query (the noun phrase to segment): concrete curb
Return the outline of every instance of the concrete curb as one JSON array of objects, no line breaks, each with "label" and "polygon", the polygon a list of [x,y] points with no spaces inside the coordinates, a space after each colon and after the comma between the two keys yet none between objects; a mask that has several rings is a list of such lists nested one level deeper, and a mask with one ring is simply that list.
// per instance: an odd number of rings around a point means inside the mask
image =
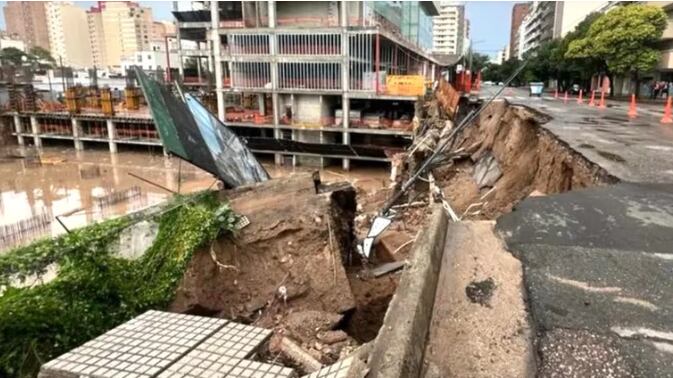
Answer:
[{"label": "concrete curb", "polygon": [[385,316],[383,324],[373,344],[367,365],[368,377],[383,377],[387,378],[400,377],[407,378],[420,376],[423,366],[423,356],[433,308],[448,224],[448,216],[441,206],[435,204],[430,221],[413,246],[411,264],[403,273],[396,293],[391,301]]}]

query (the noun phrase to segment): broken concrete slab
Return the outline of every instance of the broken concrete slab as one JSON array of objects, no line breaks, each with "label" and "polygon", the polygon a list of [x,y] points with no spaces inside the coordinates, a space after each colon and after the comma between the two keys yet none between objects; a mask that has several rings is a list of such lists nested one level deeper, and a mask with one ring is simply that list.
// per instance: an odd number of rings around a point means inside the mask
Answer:
[{"label": "broken concrete slab", "polygon": [[[493,221],[468,221],[449,224],[444,252],[424,359],[429,366],[434,365],[449,377],[522,377],[531,376],[535,369],[534,350],[532,342],[533,332],[528,320],[522,282],[522,270],[520,262],[504,249],[503,244],[493,231]],[[488,295],[475,295],[473,300],[465,294],[471,286],[486,294],[484,288],[489,286]],[[473,285],[477,282],[490,283],[486,285]]]},{"label": "broken concrete slab", "polygon": [[494,155],[489,152],[480,158],[475,165],[474,170],[473,177],[479,189],[486,187],[493,187],[497,181],[503,174],[497,161]]},{"label": "broken concrete slab", "polygon": [[433,214],[428,225],[420,234],[413,246],[411,264],[403,273],[397,291],[389,306],[382,326],[372,348],[367,364],[369,371],[369,377],[405,377],[418,376],[422,372],[424,348],[430,322],[432,309],[447,229],[448,216],[441,206],[434,205]]},{"label": "broken concrete slab", "polygon": [[396,261],[394,262],[386,263],[378,266],[372,269],[370,273],[373,277],[377,278],[387,274],[395,272],[401,269],[406,265],[406,261]]},{"label": "broken concrete slab", "polygon": [[410,248],[413,240],[413,236],[409,236],[406,232],[402,232],[388,229],[377,239],[375,246],[375,257],[378,262],[394,262],[399,260],[399,253],[402,248]]}]

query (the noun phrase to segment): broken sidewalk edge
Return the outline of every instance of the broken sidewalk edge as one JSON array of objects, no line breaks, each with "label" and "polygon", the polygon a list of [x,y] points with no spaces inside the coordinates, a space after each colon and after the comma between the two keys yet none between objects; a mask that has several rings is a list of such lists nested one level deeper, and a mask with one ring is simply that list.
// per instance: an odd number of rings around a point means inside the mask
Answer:
[{"label": "broken sidewalk edge", "polygon": [[[412,247],[410,266],[403,273],[396,293],[391,301],[385,316],[383,324],[372,346],[366,368],[369,377],[418,377],[422,371],[425,342],[430,324],[448,223],[448,216],[441,206],[435,204],[429,224],[423,231]],[[348,376],[363,376],[365,372],[356,372],[351,370]]]}]

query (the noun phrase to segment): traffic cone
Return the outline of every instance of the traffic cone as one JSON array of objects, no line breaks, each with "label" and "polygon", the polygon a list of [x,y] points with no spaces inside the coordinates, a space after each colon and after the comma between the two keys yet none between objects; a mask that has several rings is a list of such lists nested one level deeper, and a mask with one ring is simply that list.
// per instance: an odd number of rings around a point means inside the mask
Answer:
[{"label": "traffic cone", "polygon": [[554,94],[554,98],[557,99],[558,99],[559,95],[558,97],[558,88],[556,88]]},{"label": "traffic cone", "polygon": [[667,100],[664,112],[664,114],[660,122],[663,124],[668,124],[673,123],[672,111],[671,106],[672,108],[672,101],[671,103],[672,98],[671,96],[667,96]]},{"label": "traffic cone", "polygon": [[564,99],[564,103],[567,103],[568,101],[568,93],[569,92],[565,91]]},{"label": "traffic cone", "polygon": [[578,104],[582,104],[583,102],[583,92],[581,88],[579,91],[577,102]]},{"label": "traffic cone", "polygon": [[588,104],[589,106],[594,107],[595,105],[595,92],[596,91],[592,90],[590,100]]},{"label": "traffic cone", "polygon": [[599,104],[598,108],[599,107],[600,109],[604,109],[606,108],[605,101],[605,92],[603,91],[601,91],[601,96]]},{"label": "traffic cone", "polygon": [[628,115],[630,118],[634,118],[637,116],[636,101],[635,94],[632,94],[631,97],[631,101],[628,113]]}]

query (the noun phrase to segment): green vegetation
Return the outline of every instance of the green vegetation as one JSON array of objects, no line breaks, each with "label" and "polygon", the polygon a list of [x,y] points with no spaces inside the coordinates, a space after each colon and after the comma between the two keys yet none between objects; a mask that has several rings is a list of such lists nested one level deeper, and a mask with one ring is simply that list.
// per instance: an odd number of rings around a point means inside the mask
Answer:
[{"label": "green vegetation", "polygon": [[109,247],[118,237],[121,231],[135,221],[128,217],[104,222],[81,229],[52,240],[44,240],[14,250],[0,257],[0,284],[7,286],[18,277],[42,273],[52,262],[59,265],[59,274],[53,281],[35,287],[17,288],[8,287],[0,299],[0,376],[15,377],[34,376],[41,364],[69,350],[148,309],[160,309],[169,304],[195,250],[213,240],[222,232],[232,232],[238,219],[227,204],[220,204],[211,193],[203,193],[189,197],[177,197],[162,214],[154,216],[159,225],[158,237],[144,255],[135,260],[128,260],[112,255]]},{"label": "green vegetation", "polygon": [[27,65],[36,66],[43,69],[47,68],[51,68],[55,66],[56,62],[49,51],[41,47],[37,46],[32,48],[28,54],[14,47],[3,48],[0,52],[0,61],[2,64],[6,64],[14,66],[18,66]]},{"label": "green vegetation", "polygon": [[[551,79],[557,80],[560,90],[567,90],[575,83],[587,88],[592,76],[596,74],[617,75],[632,75],[637,81],[639,73],[646,72],[654,68],[659,58],[659,51],[656,46],[666,26],[667,18],[660,6],[645,5],[634,3],[620,6],[606,13],[591,13],[572,31],[563,38],[550,41],[527,53],[524,57],[529,63],[515,84],[523,84],[530,81],[547,81]],[[500,65],[488,64],[482,76],[484,80],[503,81],[512,74],[521,63],[518,59],[513,58]]]}]

